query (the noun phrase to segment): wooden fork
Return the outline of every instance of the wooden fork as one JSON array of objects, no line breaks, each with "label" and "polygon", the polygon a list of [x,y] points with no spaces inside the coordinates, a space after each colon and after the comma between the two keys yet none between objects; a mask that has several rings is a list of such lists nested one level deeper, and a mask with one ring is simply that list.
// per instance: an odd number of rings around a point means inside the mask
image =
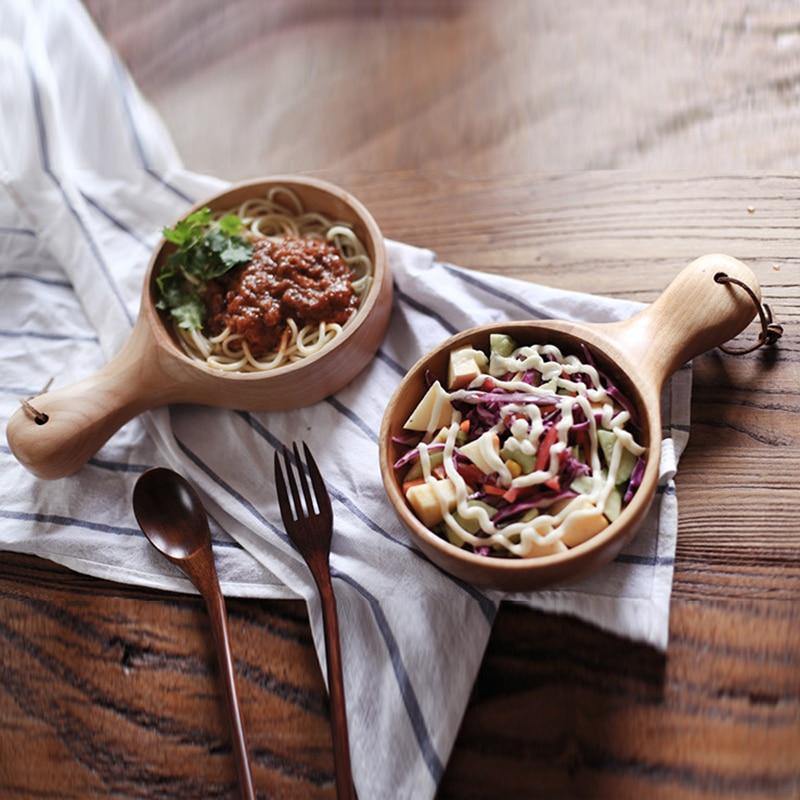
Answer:
[{"label": "wooden fork", "polygon": [[286,532],[307,563],[320,594],[324,629],[328,682],[331,706],[331,718],[337,798],[341,800],[355,800],[351,769],[336,601],[332,585],[329,562],[333,517],[329,495],[315,461],[307,446],[302,444],[316,502],[315,512],[307,476],[296,444],[293,444],[294,461],[305,501],[305,508],[299,494],[291,457],[286,447],[283,448],[283,458],[291,492],[293,507],[288,496],[279,454],[275,452],[275,467],[276,485],[282,519]]}]

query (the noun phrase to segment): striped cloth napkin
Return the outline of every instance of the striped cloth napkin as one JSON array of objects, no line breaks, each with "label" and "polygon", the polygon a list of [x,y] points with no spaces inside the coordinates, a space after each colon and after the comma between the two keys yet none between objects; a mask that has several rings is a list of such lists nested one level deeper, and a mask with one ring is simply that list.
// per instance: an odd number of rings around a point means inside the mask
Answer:
[{"label": "striped cloth napkin", "polygon": [[[433,796],[451,750],[501,597],[454,580],[431,565],[413,546],[385,497],[378,470],[377,433],[385,403],[409,365],[447,336],[471,325],[510,319],[548,318],[605,321],[628,317],[640,306],[467,271],[437,261],[432,252],[390,242],[387,247],[397,288],[390,331],[376,357],[349,387],[313,407],[290,413],[259,414],[194,407],[161,408],[129,423],[74,477],[50,483],[37,480],[16,463],[5,444],[0,445],[0,548],[38,555],[100,578],[176,591],[193,591],[185,579],[151,549],[133,521],[130,500],[134,480],[148,466],[166,463],[193,481],[213,517],[214,548],[223,589],[230,596],[306,599],[317,652],[324,665],[322,624],[317,595],[304,563],[283,536],[270,474],[274,448],[294,440],[307,440],[328,483],[336,512],[332,564],[340,617],[352,754],[358,794],[366,798],[423,798]],[[4,4],[0,10],[0,98],[6,123],[0,131],[0,356],[0,414],[5,422],[18,406],[18,397],[38,394],[51,375],[57,388],[97,370],[123,343],[135,318],[145,265],[163,225],[174,221],[195,201],[220,189],[221,181],[184,171],[168,134],[77,2]],[[688,434],[691,370],[684,368],[665,390],[660,492],[640,535],[617,560],[588,580],[512,599],[536,608],[579,617],[617,634],[665,648],[677,525],[674,473]]]}]

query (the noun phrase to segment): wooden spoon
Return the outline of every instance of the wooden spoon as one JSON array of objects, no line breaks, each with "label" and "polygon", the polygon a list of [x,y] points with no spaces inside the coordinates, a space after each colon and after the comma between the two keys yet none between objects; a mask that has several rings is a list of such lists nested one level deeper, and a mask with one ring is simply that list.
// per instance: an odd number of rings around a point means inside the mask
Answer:
[{"label": "wooden spoon", "polygon": [[206,513],[198,496],[189,483],[174,471],[164,468],[155,468],[147,471],[137,479],[133,494],[133,507],[136,518],[142,530],[154,547],[185,573],[204,598],[211,622],[212,632],[224,685],[233,738],[241,796],[253,800],[255,795],[245,736],[239,707],[227,625],[225,605],[217,577],[211,546],[211,539]]}]

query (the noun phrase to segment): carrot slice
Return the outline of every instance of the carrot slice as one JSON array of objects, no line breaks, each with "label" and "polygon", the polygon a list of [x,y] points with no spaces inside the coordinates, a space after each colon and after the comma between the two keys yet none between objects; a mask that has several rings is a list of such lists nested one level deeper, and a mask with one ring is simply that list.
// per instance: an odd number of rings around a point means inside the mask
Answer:
[{"label": "carrot slice", "polygon": [[519,493],[519,488],[515,487],[512,487],[505,491],[502,496],[504,500],[509,503],[514,503],[518,499]]},{"label": "carrot slice", "polygon": [[550,451],[553,444],[557,441],[558,433],[556,426],[552,425],[546,432],[538,449],[535,465],[535,471],[540,471],[544,469],[549,462],[550,458]]}]

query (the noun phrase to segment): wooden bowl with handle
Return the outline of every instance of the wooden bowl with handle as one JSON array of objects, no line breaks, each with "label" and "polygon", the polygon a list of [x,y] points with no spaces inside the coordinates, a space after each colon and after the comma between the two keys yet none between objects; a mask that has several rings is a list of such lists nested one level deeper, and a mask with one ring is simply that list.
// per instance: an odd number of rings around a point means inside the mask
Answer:
[{"label": "wooden bowl with handle", "polygon": [[138,318],[126,345],[99,372],[75,384],[31,398],[29,404],[48,419],[43,424],[21,407],[7,424],[7,441],[16,458],[38,477],[54,479],[74,473],[129,419],[149,409],[171,403],[191,403],[257,411],[286,410],[312,404],[344,387],[369,363],[385,334],[391,312],[392,286],[381,232],[367,209],[349,193],[327,182],[307,177],[278,176],[241,183],[197,204],[188,213],[207,206],[213,211],[234,208],[249,198],[263,197],[274,186],[287,186],[298,195],[305,208],[351,224],[374,264],[374,279],[356,314],[332,342],[311,356],[265,372],[223,372],[187,356],[177,342],[169,320],[156,308],[155,277],[174,246],[162,239],[156,247],[146,272]]},{"label": "wooden bowl with handle", "polygon": [[[719,284],[714,278],[719,272],[742,281],[760,298],[759,284],[749,268],[736,259],[722,255],[706,255],[689,264],[654,303],[626,321],[606,324],[585,324],[563,321],[507,322],[476,327],[453,336],[417,362],[406,375],[388,405],[380,431],[380,467],[388,497],[419,547],[442,569],[474,585],[508,591],[525,591],[586,574],[613,560],[636,533],[653,500],[658,480],[661,445],[661,388],[674,371],[691,358],[721,344],[739,334],[755,316],[754,302],[737,286]],[[507,333],[521,345],[554,344],[567,353],[581,354],[580,343],[587,343],[600,368],[614,380],[633,402],[638,412],[642,443],[647,447],[644,480],[620,516],[597,535],[563,553],[530,558],[496,558],[483,556],[458,548],[431,531],[416,517],[403,496],[401,482],[392,464],[403,454],[391,438],[403,432],[403,425],[427,389],[425,374],[427,370],[440,379],[446,379],[450,351],[469,345],[488,353],[491,333]]]}]

